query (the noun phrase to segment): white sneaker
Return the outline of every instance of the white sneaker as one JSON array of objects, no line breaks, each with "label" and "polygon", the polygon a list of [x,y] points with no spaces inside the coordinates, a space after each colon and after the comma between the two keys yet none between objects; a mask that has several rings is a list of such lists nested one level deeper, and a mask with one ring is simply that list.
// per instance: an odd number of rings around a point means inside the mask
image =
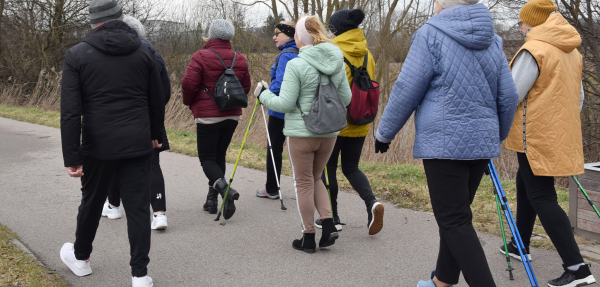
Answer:
[{"label": "white sneaker", "polygon": [[108,202],[107,201],[104,205],[102,212],[102,216],[108,217],[110,219],[117,219],[121,218],[121,216],[120,207],[114,207],[112,208],[110,207]]},{"label": "white sneaker", "polygon": [[151,277],[147,276],[143,276],[145,277],[132,277],[132,287],[151,287],[153,286],[153,282]]},{"label": "white sneaker", "polygon": [[151,229],[154,230],[163,230],[167,228],[167,218],[165,214],[160,214],[162,215],[155,215],[153,216],[153,220],[151,225]]},{"label": "white sneaker", "polygon": [[74,246],[71,242],[66,242],[62,247],[60,251],[60,255],[61,259],[65,265],[67,265],[74,274],[78,276],[84,276],[89,275],[93,272],[90,266],[90,259],[84,260],[76,260],[74,253]]}]

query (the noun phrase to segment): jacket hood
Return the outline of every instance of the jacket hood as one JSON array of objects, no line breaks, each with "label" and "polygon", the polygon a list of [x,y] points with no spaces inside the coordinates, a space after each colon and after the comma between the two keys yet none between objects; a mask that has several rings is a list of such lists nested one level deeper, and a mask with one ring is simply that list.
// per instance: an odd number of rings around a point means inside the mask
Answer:
[{"label": "jacket hood", "polygon": [[434,27],[442,32],[468,49],[481,50],[487,49],[494,41],[495,33],[492,16],[487,7],[482,4],[475,4],[462,7],[449,11],[441,13],[433,17],[426,23]]},{"label": "jacket hood", "polygon": [[536,40],[548,43],[562,50],[567,53],[569,53],[581,45],[582,42],[581,37],[577,30],[567,22],[565,18],[559,13],[553,13],[544,24],[532,28],[527,35],[526,41]]},{"label": "jacket hood", "polygon": [[152,54],[155,54],[156,52],[155,48],[153,46],[147,39],[141,38],[141,43],[142,43],[148,46]]},{"label": "jacket hood", "polygon": [[217,39],[213,39],[204,44],[204,49],[209,49],[213,50],[218,49],[225,49],[230,50],[232,49],[232,45],[230,41],[228,40]]},{"label": "jacket hood", "polygon": [[111,55],[127,55],[136,51],[141,46],[141,40],[135,31],[122,21],[110,21],[98,27],[87,34],[83,41],[92,46],[104,54]]},{"label": "jacket hood", "polygon": [[368,51],[368,47],[366,38],[364,36],[362,29],[356,28],[343,33],[333,39],[333,41],[341,50],[347,54],[352,57],[363,57]]},{"label": "jacket hood", "polygon": [[281,51],[288,49],[291,49],[296,48],[297,50],[297,46],[294,39],[291,39],[283,45],[278,48]]},{"label": "jacket hood", "polygon": [[329,43],[325,42],[315,46],[302,48],[298,57],[304,60],[322,73],[326,75],[332,75],[342,70],[343,66],[343,54],[341,50],[336,45]]}]

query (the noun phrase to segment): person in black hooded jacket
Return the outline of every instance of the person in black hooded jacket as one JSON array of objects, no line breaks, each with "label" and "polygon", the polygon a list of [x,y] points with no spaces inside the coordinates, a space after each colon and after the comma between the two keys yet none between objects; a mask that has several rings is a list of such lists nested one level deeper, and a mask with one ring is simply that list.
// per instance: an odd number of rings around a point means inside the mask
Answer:
[{"label": "person in black hooded jacket", "polygon": [[128,232],[131,251],[132,286],[152,286],[152,280],[147,275],[148,254],[150,249],[150,195],[151,154],[154,148],[159,148],[164,127],[164,102],[160,77],[153,55],[148,45],[143,45],[135,31],[122,21],[123,17],[121,6],[114,0],[92,0],[89,7],[91,23],[94,28],[81,43],[68,50],[64,57],[61,99],[61,132],[64,163],[70,176],[82,178],[82,199],[77,217],[76,238],[74,244],[65,243],[60,252],[61,260],[78,276],[84,276],[92,273],[89,260],[103,205],[113,176],[118,174],[122,200],[127,212]]}]

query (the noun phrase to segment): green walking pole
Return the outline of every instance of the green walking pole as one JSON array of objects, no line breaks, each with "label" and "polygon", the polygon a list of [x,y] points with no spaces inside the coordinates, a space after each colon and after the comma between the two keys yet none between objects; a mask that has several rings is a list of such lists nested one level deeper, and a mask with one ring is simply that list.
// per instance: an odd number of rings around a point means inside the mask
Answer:
[{"label": "green walking pole", "polygon": [[327,167],[325,166],[324,170],[325,182],[326,187],[330,201],[330,206],[332,214],[332,219],[333,217],[333,210],[331,197],[329,184],[328,175]]},{"label": "green walking pole", "polygon": [[572,176],[578,187],[586,198],[591,207],[592,207],[598,216],[599,217],[600,217],[600,213],[596,207],[593,202],[588,195],[578,180],[577,177],[573,176]]},{"label": "green walking pole", "polygon": [[508,268],[504,270],[509,272],[509,278],[510,280],[514,280],[513,273],[511,272],[515,269],[511,267],[510,256],[508,250],[506,238],[505,231],[503,223],[501,208],[499,203],[499,199],[497,194],[495,191],[495,197],[497,208],[498,214],[501,230],[504,246],[506,257]]},{"label": "green walking pole", "polygon": [[214,221],[219,221],[222,213],[223,208],[235,174],[241,157],[242,152],[245,146],[246,141],[255,115],[258,104],[260,103],[258,99],[257,99],[255,103],[251,117],[243,139],[243,141],[236,160],[226,191],[224,194],[222,203],[216,218]]}]

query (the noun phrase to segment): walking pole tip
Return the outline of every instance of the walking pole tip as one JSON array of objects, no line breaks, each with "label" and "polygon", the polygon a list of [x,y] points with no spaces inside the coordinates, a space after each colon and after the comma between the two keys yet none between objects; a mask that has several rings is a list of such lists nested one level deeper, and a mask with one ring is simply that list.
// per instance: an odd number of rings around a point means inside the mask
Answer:
[{"label": "walking pole tip", "polygon": [[285,207],[282,199],[280,199],[281,205],[281,209],[283,210],[287,210],[287,207]]},{"label": "walking pole tip", "polygon": [[215,220],[213,221],[219,221],[221,216],[221,211],[219,211]]}]

